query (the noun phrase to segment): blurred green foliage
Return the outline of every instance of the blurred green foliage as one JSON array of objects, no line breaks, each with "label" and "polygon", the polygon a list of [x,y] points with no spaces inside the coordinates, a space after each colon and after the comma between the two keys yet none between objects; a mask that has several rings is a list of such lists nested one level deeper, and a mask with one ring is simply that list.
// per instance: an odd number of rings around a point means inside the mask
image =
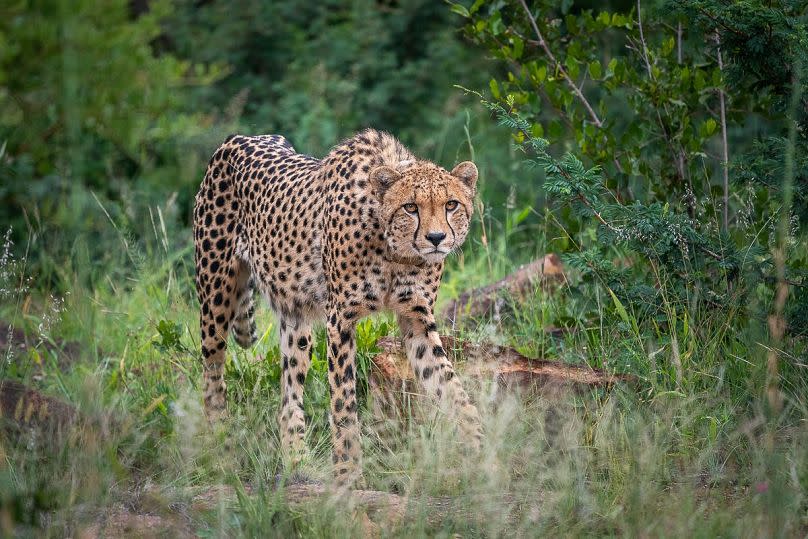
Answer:
[{"label": "blurred green foliage", "polygon": [[[21,251],[28,242],[34,276],[42,284],[58,282],[60,261],[79,255],[102,267],[109,256],[105,236],[124,235],[133,244],[161,227],[187,226],[193,196],[210,154],[231,133],[284,133],[300,151],[320,156],[341,139],[368,125],[391,131],[423,156],[449,166],[475,152],[493,199],[503,203],[517,167],[507,146],[507,134],[468,109],[482,110],[453,85],[459,82],[472,87],[483,86],[492,67],[485,55],[467,45],[453,14],[443,4],[421,0],[397,2],[327,2],[314,4],[252,0],[191,2],[105,0],[101,2],[61,0],[4,2],[0,14],[0,222],[14,227],[14,241]],[[528,197],[538,190],[528,185],[519,189]],[[109,221],[117,222],[119,230],[110,233]],[[152,220],[141,219],[151,210]]]},{"label": "blurred green foliage", "polygon": [[[808,176],[805,78],[799,70],[808,60],[808,19],[803,3],[746,1],[728,3],[711,0],[673,0],[659,3],[631,4],[622,9],[581,9],[571,2],[502,0],[451,6],[466,20],[465,34],[491,52],[508,72],[490,79],[491,108],[500,121],[514,130],[513,141],[526,147],[545,177],[544,189],[560,214],[560,249],[571,252],[566,260],[586,273],[598,277],[626,301],[662,318],[670,317],[664,295],[676,293],[678,309],[696,310],[700,304],[725,309],[734,304],[750,307],[753,317],[769,312],[776,279],[775,247],[785,246],[785,276],[801,295],[808,263],[800,217],[806,213],[805,180]],[[792,309],[791,329],[803,334],[808,321]],[[792,102],[795,86],[801,96]],[[781,215],[788,225],[781,230]]]},{"label": "blurred green foliage", "polygon": [[446,6],[429,0],[406,0],[399,2],[358,1],[348,2],[332,0],[314,3],[237,1],[227,2],[181,2],[167,23],[162,49],[199,64],[226,64],[228,73],[214,84],[192,92],[192,105],[205,110],[220,110],[241,115],[240,127],[257,132],[279,132],[286,133],[300,151],[320,156],[339,140],[368,125],[393,132],[405,142],[425,151],[436,144],[446,116],[452,116],[460,106],[461,96],[452,85],[463,80],[474,86],[484,81],[485,58],[464,43]]},{"label": "blurred green foliage", "polygon": [[65,200],[65,196],[77,183],[104,194],[114,195],[135,179],[154,178],[157,168],[167,169],[160,176],[175,174],[181,156],[173,152],[174,142],[202,129],[199,115],[187,112],[181,89],[191,84],[209,84],[216,76],[215,70],[193,69],[189,62],[168,54],[155,56],[151,42],[162,33],[162,23],[170,9],[166,2],[154,2],[148,12],[134,19],[124,1],[50,1],[4,3],[0,10],[0,143],[3,147],[0,219],[18,222],[21,207],[49,218]]},{"label": "blurred green foliage", "polygon": [[[155,253],[145,237],[158,238],[164,251],[176,249],[176,260],[188,256],[186,227],[193,195],[210,152],[229,133],[284,133],[300,151],[322,156],[336,141],[367,125],[392,131],[421,155],[448,166],[461,159],[474,158],[483,171],[478,217],[466,251],[487,258],[489,278],[495,273],[492,258],[529,258],[548,247],[534,235],[542,220],[558,228],[549,248],[569,253],[568,260],[586,273],[593,269],[623,300],[660,309],[661,277],[680,284],[679,297],[695,309],[694,296],[716,307],[754,295],[759,313],[767,312],[775,279],[770,248],[777,243],[777,223],[788,196],[791,247],[801,244],[808,188],[805,97],[794,114],[788,111],[795,66],[808,61],[804,9],[799,3],[746,1],[729,5],[711,0],[673,0],[648,4],[500,0],[442,4],[425,0],[301,3],[253,0],[104,1],[18,0],[0,8],[0,220],[14,227],[16,248],[29,251],[30,272],[41,286],[70,288],[77,265],[95,268],[82,274],[90,283],[127,275],[111,245],[124,245],[126,263],[136,269]],[[573,173],[553,180],[545,162],[538,170],[521,167],[520,144],[547,139],[547,154]],[[492,113],[501,119],[512,114],[523,122],[512,138],[455,85],[483,90],[504,108]],[[800,286],[808,263],[807,251],[791,248],[787,258],[787,277]],[[628,252],[669,272],[649,280],[646,266],[626,259]],[[805,332],[804,309],[788,307],[795,331]],[[781,179],[789,173],[795,178],[786,194]],[[792,142],[787,128],[795,122],[799,127]]]},{"label": "blurred green foliage", "polygon": [[[636,386],[482,408],[489,433],[484,456],[460,455],[461,443],[437,422],[410,421],[389,443],[367,435],[366,475],[373,490],[454,498],[465,515],[482,515],[485,525],[450,520],[435,527],[414,506],[414,523],[387,529],[396,535],[555,536],[740,535],[791,536],[807,530],[806,371],[808,162],[806,9],[805,1],[632,0],[465,0],[450,3],[402,0],[303,3],[290,0],[5,0],[0,5],[0,312],[4,348],[0,377],[18,380],[77,406],[84,420],[63,439],[4,438],[6,421],[0,429],[0,534],[73,535],[122,504],[151,514],[188,507],[183,517],[198,535],[256,535],[280,528],[301,536],[355,535],[355,515],[315,500],[306,508],[269,495],[285,471],[278,448],[280,354],[271,313],[258,311],[262,336],[251,350],[230,349],[226,374],[232,414],[228,427],[232,450],[203,423],[194,271],[188,224],[192,199],[210,153],[229,133],[284,133],[300,151],[320,156],[341,138],[367,125],[392,131],[420,155],[447,166],[471,157],[482,171],[472,231],[461,254],[449,259],[439,301],[499,278],[546,251],[565,252],[568,281],[557,287],[539,287],[519,305],[473,327],[452,327],[458,339],[511,345],[527,355],[634,375]],[[324,478],[331,474],[326,343],[320,330],[306,383],[306,408],[313,468]],[[394,331],[385,318],[376,317],[359,323],[357,358],[361,412],[370,412],[366,388],[377,339]],[[226,483],[240,487],[239,499],[198,515],[186,490]],[[783,414],[766,414],[766,393],[783,396]],[[166,499],[145,503],[143,484],[155,484]],[[789,283],[786,305],[777,307],[777,290]],[[29,347],[9,343],[24,328]],[[486,386],[473,399],[494,403]],[[729,164],[723,161],[725,123]]]}]

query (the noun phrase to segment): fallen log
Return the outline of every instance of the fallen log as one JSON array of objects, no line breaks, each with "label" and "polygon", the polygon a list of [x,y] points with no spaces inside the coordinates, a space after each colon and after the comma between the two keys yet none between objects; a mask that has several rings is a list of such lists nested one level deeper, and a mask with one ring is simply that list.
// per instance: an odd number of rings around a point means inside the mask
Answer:
[{"label": "fallen log", "polygon": [[57,399],[46,395],[19,382],[11,380],[0,380],[0,419],[5,419],[16,425],[43,428],[60,428],[71,424],[76,419],[76,410],[70,405]]},{"label": "fallen log", "polygon": [[466,321],[488,317],[499,320],[502,315],[511,303],[521,301],[531,294],[540,286],[547,288],[558,284],[566,280],[564,269],[557,254],[551,253],[528,264],[522,266],[514,272],[500,280],[489,285],[464,292],[456,299],[448,303],[442,312],[442,317],[453,327]]},{"label": "fallen log", "polygon": [[[585,366],[527,357],[511,347],[487,343],[474,343],[458,339],[452,336],[442,335],[441,340],[446,350],[455,361],[456,370],[474,378],[494,380],[504,386],[540,389],[547,386],[558,386],[572,389],[588,387],[607,387],[620,382],[633,381],[633,377],[629,375],[610,373],[604,370]],[[395,337],[386,336],[378,339],[377,346],[382,350],[374,357],[371,378],[388,386],[391,379],[404,381],[415,380],[401,342]]]},{"label": "fallen log", "polygon": [[106,509],[84,526],[79,525],[76,536],[81,539],[87,539],[149,537],[171,537],[175,539],[191,539],[199,536],[193,533],[193,529],[190,523],[180,515],[167,510],[157,514],[151,513],[141,513],[134,511],[122,504],[118,504]]},{"label": "fallen log", "polygon": [[[629,375],[616,374],[582,365],[575,365],[526,357],[513,348],[486,343],[476,344],[444,335],[441,339],[447,352],[453,358],[456,371],[480,384],[493,384],[494,400],[503,394],[518,392],[528,397],[540,395],[545,398],[552,398],[571,393],[580,393],[593,388],[607,388],[622,382],[632,382],[636,379]],[[420,400],[421,390],[416,382],[402,345],[398,339],[391,337],[382,337],[376,342],[381,351],[373,359],[369,380],[372,412],[375,420],[405,420],[412,414],[413,400]]]},{"label": "fallen log", "polygon": [[[388,535],[390,530],[403,523],[419,521],[438,529],[450,519],[484,525],[491,514],[518,524],[524,507],[511,494],[495,494],[488,492],[451,496],[403,495],[382,491],[361,489],[345,491],[336,490],[320,482],[309,481],[269,486],[268,491],[262,492],[248,483],[238,487],[222,484],[174,489],[150,485],[143,488],[133,488],[117,494],[118,501],[107,506],[94,507],[90,504],[80,508],[73,516],[77,525],[76,536],[85,539],[142,537],[172,537],[180,539],[196,537],[194,524],[205,520],[204,514],[221,512],[223,508],[237,508],[244,497],[276,497],[291,510],[297,513],[309,510],[320,512],[324,505],[332,504],[341,514],[347,512],[362,530],[361,537],[380,537]],[[541,494],[533,492],[529,502],[534,505],[541,503]]]},{"label": "fallen log", "polygon": [[[333,503],[341,512],[349,511],[353,520],[359,524],[363,537],[380,537],[400,524],[422,519],[430,527],[440,527],[449,519],[484,524],[487,516],[472,507],[481,506],[487,511],[510,515],[516,523],[519,506],[511,495],[501,495],[494,498],[489,494],[456,497],[442,496],[406,496],[377,490],[364,490],[336,491],[319,482],[303,482],[277,486],[271,493],[282,498],[289,507],[299,511],[311,507],[320,512],[324,504]],[[192,522],[201,514],[220,511],[223,506],[238,506],[239,492],[231,485],[214,485],[185,490],[166,493],[155,487],[131,495],[126,501],[98,511],[90,511],[85,515],[86,525],[79,527],[78,536],[82,538],[171,536],[179,538],[194,537]],[[260,494],[250,484],[240,486],[246,497]],[[178,502],[177,498],[189,501]]]},{"label": "fallen log", "polygon": [[[481,494],[477,497],[466,495],[460,497],[440,496],[406,496],[382,491],[358,489],[345,492],[336,491],[320,482],[301,482],[278,487],[277,493],[291,506],[301,506],[315,502],[319,504],[331,502],[338,504],[341,510],[348,508],[353,511],[353,515],[362,525],[366,536],[378,536],[379,526],[385,529],[413,519],[423,518],[429,526],[440,526],[449,518],[469,522],[484,523],[486,516],[471,508],[477,505],[484,505],[487,510],[510,513],[518,506],[511,495],[503,495],[493,500],[490,494]],[[234,503],[237,499],[236,491],[232,487],[221,485],[201,491],[192,497],[191,508],[195,511],[203,512],[218,509],[222,503]],[[251,495],[257,494],[249,485],[244,485],[245,493]]]}]

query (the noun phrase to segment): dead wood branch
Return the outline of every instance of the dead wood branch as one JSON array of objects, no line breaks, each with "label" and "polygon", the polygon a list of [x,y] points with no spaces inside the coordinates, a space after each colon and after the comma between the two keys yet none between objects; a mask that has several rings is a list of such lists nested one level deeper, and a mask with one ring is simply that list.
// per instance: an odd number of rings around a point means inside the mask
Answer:
[{"label": "dead wood branch", "polygon": [[453,327],[465,319],[477,319],[488,316],[493,316],[497,321],[505,307],[512,301],[521,301],[534,292],[537,286],[545,286],[565,281],[564,271],[559,256],[552,253],[523,266],[511,274],[500,280],[489,285],[464,292],[455,300],[449,302],[442,312],[442,316]]},{"label": "dead wood branch", "polygon": [[550,62],[553,69],[562,75],[565,80],[572,91],[580,101],[588,113],[592,122],[599,128],[604,125],[589,102],[580,89],[576,86],[575,82],[569,75],[561,62],[559,62],[551,50],[543,35],[538,27],[536,20],[524,0],[520,0],[521,4],[536,35],[539,46],[542,48]]},{"label": "dead wood branch", "polygon": [[[439,526],[448,519],[476,522],[483,522],[486,517],[472,508],[480,502],[493,510],[506,511],[516,506],[515,501],[511,496],[506,495],[493,500],[487,495],[478,501],[468,496],[457,497],[441,496],[405,496],[382,491],[357,489],[347,492],[338,492],[321,483],[312,482],[290,484],[279,488],[279,492],[288,504],[300,506],[315,502],[319,504],[328,503],[329,499],[343,507],[352,507],[355,517],[360,519],[369,535],[376,535],[367,529],[369,525],[373,527],[382,524],[386,529],[405,521],[424,518],[429,526]],[[233,502],[237,499],[234,488],[227,486],[221,486],[203,491],[193,497],[192,508],[196,511],[216,510],[222,502]],[[255,495],[254,490],[247,485],[246,490],[248,495]],[[368,517],[369,521],[361,517]]]},{"label": "dead wood branch", "polygon": [[0,380],[0,417],[20,426],[55,427],[60,427],[71,424],[76,416],[76,411],[72,406],[57,399],[47,396],[36,390],[28,387],[19,382],[11,380]]},{"label": "dead wood branch", "polygon": [[[593,388],[607,388],[622,382],[634,382],[635,378],[628,375],[612,374],[600,369],[526,357],[512,347],[465,342],[450,336],[441,336],[444,347],[453,358],[456,371],[479,384],[491,384],[495,401],[500,395],[517,392],[526,397],[540,395],[545,398],[556,399],[572,393],[580,393]],[[384,437],[384,426],[391,420],[395,423],[405,422],[412,416],[414,403],[421,402],[421,390],[415,379],[402,345],[396,338],[382,337],[376,344],[383,350],[374,358],[369,378],[369,386],[371,394],[371,408],[375,423],[382,429],[378,433]]]}]

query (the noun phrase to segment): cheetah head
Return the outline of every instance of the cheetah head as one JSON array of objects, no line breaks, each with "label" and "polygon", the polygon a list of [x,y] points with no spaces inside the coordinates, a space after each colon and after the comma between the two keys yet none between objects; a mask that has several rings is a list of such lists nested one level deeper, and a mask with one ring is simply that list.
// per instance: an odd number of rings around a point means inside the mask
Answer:
[{"label": "cheetah head", "polygon": [[380,219],[390,251],[398,257],[419,259],[429,263],[439,263],[451,252],[462,244],[467,235],[473,210],[473,202],[478,174],[477,168],[471,161],[459,163],[451,172],[429,162],[403,162],[396,169],[386,166],[375,168],[370,173],[370,182],[380,203]]}]

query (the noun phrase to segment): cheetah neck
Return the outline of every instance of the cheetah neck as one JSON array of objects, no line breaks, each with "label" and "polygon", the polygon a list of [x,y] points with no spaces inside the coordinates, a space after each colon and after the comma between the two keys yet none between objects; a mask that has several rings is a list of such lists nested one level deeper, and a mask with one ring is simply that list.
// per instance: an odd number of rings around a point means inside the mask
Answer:
[{"label": "cheetah neck", "polygon": [[385,261],[403,265],[413,266],[417,267],[421,267],[425,265],[426,261],[419,257],[407,257],[398,255],[390,251],[389,247],[385,249],[383,257]]}]

